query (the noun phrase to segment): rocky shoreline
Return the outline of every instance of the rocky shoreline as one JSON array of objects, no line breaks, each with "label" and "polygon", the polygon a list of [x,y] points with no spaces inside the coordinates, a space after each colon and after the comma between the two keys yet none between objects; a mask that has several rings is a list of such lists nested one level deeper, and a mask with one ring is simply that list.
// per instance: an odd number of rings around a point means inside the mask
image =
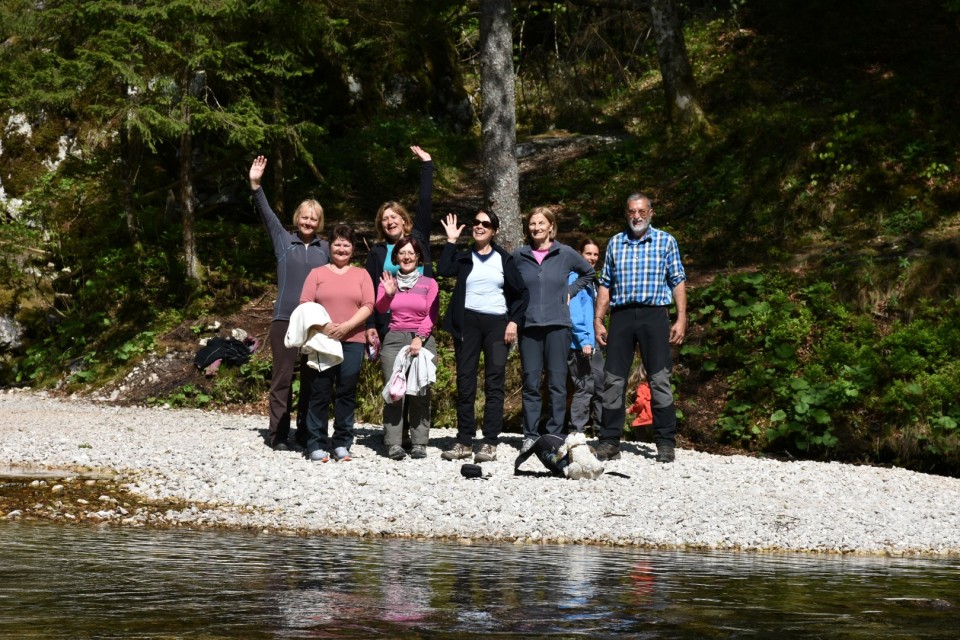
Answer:
[{"label": "rocky shoreline", "polygon": [[[485,479],[463,479],[459,463],[443,461],[439,452],[453,442],[454,429],[433,429],[427,459],[395,462],[385,457],[379,425],[358,425],[350,463],[312,463],[296,452],[274,452],[261,443],[266,418],[191,410],[117,407],[78,399],[59,400],[27,391],[0,391],[0,465],[28,479],[18,490],[19,502],[4,501],[0,517],[104,522],[124,526],[225,527],[304,535],[326,534],[501,542],[620,545],[666,549],[714,549],[903,555],[907,554],[960,555],[960,480],[902,470],[804,461],[788,462],[742,456],[719,456],[680,449],[675,464],[656,464],[652,445],[624,443],[622,460],[610,462],[600,479],[573,481],[546,476],[515,476],[512,468],[521,436],[507,433],[494,462],[484,463]],[[545,471],[534,457],[523,469]]]}]

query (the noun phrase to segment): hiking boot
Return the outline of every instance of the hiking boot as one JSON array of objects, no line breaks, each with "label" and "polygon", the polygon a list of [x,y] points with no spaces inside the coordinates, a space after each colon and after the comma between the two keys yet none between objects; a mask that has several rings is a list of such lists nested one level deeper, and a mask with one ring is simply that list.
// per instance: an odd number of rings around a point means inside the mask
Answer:
[{"label": "hiking boot", "polygon": [[520,452],[521,454],[525,453],[531,449],[534,445],[537,439],[531,438],[524,438],[524,439],[521,445]]},{"label": "hiking boot", "polygon": [[407,452],[402,449],[404,448],[397,444],[392,444],[387,452],[387,457],[393,460],[402,460],[407,457]]},{"label": "hiking boot", "polygon": [[662,463],[667,463],[674,462],[675,458],[675,447],[670,445],[657,445],[657,452],[656,461]]},{"label": "hiking boot", "polygon": [[309,459],[314,462],[321,462],[325,463],[329,461],[329,455],[326,451],[322,450],[315,450],[309,454]]},{"label": "hiking boot", "polygon": [[489,462],[496,460],[496,453],[497,445],[487,444],[482,444],[479,452],[474,455],[474,463]]},{"label": "hiking boot", "polygon": [[442,459],[450,461],[461,459],[469,459],[473,454],[472,446],[456,442],[451,448],[441,454]]},{"label": "hiking boot", "polygon": [[621,455],[619,445],[611,442],[602,442],[597,445],[595,452],[595,455],[598,460],[603,461],[617,460],[621,458]]},{"label": "hiking boot", "polygon": [[413,445],[410,455],[412,459],[423,459],[427,457],[426,445]]},{"label": "hiking boot", "polygon": [[286,442],[278,439],[274,441],[272,441],[268,438],[264,440],[264,443],[274,451],[288,451],[289,449]]}]

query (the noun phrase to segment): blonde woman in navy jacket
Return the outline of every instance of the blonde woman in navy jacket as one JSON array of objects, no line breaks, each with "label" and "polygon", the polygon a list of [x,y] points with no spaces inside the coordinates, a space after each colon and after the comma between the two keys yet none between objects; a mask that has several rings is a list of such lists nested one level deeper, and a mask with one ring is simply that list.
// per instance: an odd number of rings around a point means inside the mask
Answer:
[{"label": "blonde woman in navy jacket", "polygon": [[[547,434],[563,433],[566,410],[568,362],[572,326],[569,308],[570,299],[590,284],[595,271],[585,259],[572,248],[555,240],[557,234],[556,215],[548,207],[535,207],[529,216],[527,227],[527,243],[514,252],[515,262],[529,293],[529,300],[520,333],[519,343],[522,366],[523,388],[523,422],[524,438],[521,451],[527,451],[539,436],[539,427],[542,411],[540,388],[542,375],[545,369],[550,400],[545,423]],[[568,285],[571,272],[578,274],[578,278]]]}]

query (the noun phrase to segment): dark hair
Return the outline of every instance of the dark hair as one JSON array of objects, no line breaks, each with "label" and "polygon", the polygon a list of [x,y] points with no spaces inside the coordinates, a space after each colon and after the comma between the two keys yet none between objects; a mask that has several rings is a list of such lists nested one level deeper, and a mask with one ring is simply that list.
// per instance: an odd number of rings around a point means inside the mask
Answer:
[{"label": "dark hair", "polygon": [[417,258],[417,265],[419,266],[424,263],[424,252],[419,242],[413,236],[402,236],[396,243],[391,254],[391,258],[394,264],[399,265],[399,250],[408,244],[412,247],[416,254]]},{"label": "dark hair", "polygon": [[355,249],[357,245],[357,236],[352,226],[345,224],[338,224],[333,229],[329,241],[331,246],[336,239],[344,239],[351,243]]},{"label": "dark hair", "polygon": [[498,215],[491,211],[479,210],[474,216],[475,220],[476,216],[482,213],[487,215],[489,217],[493,230],[499,230],[500,225],[500,221]]},{"label": "dark hair", "polygon": [[588,245],[592,245],[597,246],[598,250],[600,249],[600,245],[596,242],[590,237],[585,237],[578,243],[577,248],[577,252],[582,254],[584,250]]}]

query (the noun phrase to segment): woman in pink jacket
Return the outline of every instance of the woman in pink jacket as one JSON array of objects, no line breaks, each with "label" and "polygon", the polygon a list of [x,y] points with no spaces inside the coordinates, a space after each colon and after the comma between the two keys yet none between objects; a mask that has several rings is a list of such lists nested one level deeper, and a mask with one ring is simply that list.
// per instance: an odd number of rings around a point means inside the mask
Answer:
[{"label": "woman in pink jacket", "polygon": [[[390,312],[389,326],[382,345],[381,362],[385,382],[390,379],[398,355],[403,347],[409,347],[409,354],[415,358],[423,349],[436,356],[436,345],[432,334],[438,317],[439,307],[438,286],[436,280],[421,274],[419,268],[425,260],[424,247],[412,236],[404,236],[397,240],[390,259],[399,267],[396,276],[385,270],[380,279],[375,308],[380,313]],[[430,392],[428,388],[423,395],[406,395],[399,401],[385,404],[383,418],[385,433],[384,441],[388,448],[387,455],[394,460],[402,460],[408,454],[402,445],[404,403],[408,408],[412,447],[410,452],[411,458],[425,459],[430,427]]]}]

